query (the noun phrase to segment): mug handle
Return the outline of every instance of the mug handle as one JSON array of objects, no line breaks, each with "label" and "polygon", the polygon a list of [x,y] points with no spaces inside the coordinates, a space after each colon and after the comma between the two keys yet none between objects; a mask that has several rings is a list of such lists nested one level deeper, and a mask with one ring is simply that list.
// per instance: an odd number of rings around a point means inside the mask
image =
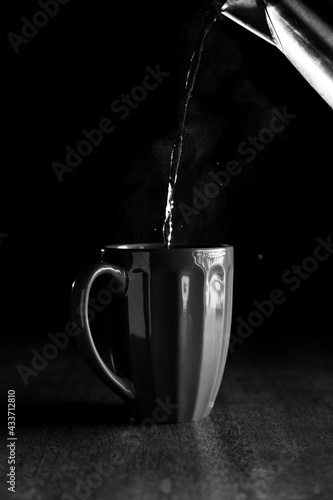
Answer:
[{"label": "mug handle", "polygon": [[[135,400],[135,390],[133,384],[129,379],[117,375],[109,369],[102,359],[97,350],[91,333],[88,316],[89,295],[92,285],[97,278],[102,275],[108,275],[121,285],[117,289],[116,293],[121,298],[125,296],[128,286],[128,275],[125,270],[117,266],[104,263],[100,263],[90,267],[87,271],[83,272],[77,276],[72,286],[72,320],[82,329],[76,337],[77,344],[88,364],[98,377],[116,394],[126,400]],[[112,300],[115,295],[115,289],[110,299]]]}]

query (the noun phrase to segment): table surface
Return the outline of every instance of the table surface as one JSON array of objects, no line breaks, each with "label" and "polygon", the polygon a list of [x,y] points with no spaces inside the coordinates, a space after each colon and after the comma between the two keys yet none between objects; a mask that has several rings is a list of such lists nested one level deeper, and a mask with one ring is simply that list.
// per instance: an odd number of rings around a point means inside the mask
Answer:
[{"label": "table surface", "polygon": [[[29,377],[29,385],[25,387],[15,367],[18,362],[28,365],[27,351],[10,353],[5,363],[6,377],[1,377],[4,394],[11,388],[16,390],[16,492],[14,496],[3,487],[8,468],[6,456],[1,462],[2,482],[0,499],[10,498],[31,500],[112,499],[142,499],[273,500],[333,499],[333,393],[333,369],[330,355],[325,349],[305,350],[296,345],[278,353],[240,352],[229,355],[221,388],[215,405],[209,417],[197,422],[147,427],[129,422],[123,404],[92,374],[73,344],[60,352],[38,375]],[[4,412],[4,395],[1,405]]]}]

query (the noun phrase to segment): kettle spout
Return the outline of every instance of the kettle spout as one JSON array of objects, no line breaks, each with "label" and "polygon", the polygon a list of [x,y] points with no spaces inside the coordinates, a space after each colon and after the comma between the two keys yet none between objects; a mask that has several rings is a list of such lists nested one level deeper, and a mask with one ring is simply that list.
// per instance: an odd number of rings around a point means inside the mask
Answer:
[{"label": "kettle spout", "polygon": [[318,2],[311,2],[300,0],[217,0],[213,3],[220,18],[228,17],[234,21],[277,47],[327,103],[333,108],[333,0],[322,0]]},{"label": "kettle spout", "polygon": [[214,3],[215,9],[220,17],[227,17],[268,42],[274,45],[278,44],[273,33],[275,32],[269,26],[263,3],[261,0],[216,0]]}]

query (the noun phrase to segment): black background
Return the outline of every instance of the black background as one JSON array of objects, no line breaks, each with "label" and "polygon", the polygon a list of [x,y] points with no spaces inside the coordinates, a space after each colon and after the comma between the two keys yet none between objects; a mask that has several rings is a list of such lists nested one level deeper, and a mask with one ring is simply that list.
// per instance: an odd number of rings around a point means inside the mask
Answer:
[{"label": "black background", "polygon": [[[0,233],[9,235],[1,240],[0,249],[2,342],[19,342],[25,348],[27,365],[31,348],[44,345],[49,332],[64,331],[64,326],[70,319],[70,299],[71,285],[78,271],[99,259],[99,250],[104,244],[162,240],[161,228],[167,185],[167,158],[176,132],[188,60],[195,46],[201,18],[206,9],[201,2],[81,2],[71,0],[26,44],[21,44],[16,55],[6,36],[10,32],[21,34],[23,15],[30,19],[40,8],[35,1],[7,2],[6,24],[3,35],[5,64],[3,98],[5,113],[3,120],[4,137],[1,174]],[[319,264],[318,269],[294,291],[281,282],[281,274],[313,254],[317,237],[327,238],[331,231],[332,111],[277,49],[229,21],[214,24],[198,82],[194,122],[201,124],[193,141],[197,143],[212,115],[215,142],[207,156],[208,172],[214,159],[224,162],[236,157],[237,145],[251,135],[256,135],[274,107],[298,115],[286,129],[222,195],[213,215],[207,219],[195,218],[187,240],[223,241],[235,246],[234,335],[239,315],[245,319],[254,309],[253,301],[268,299],[272,290],[278,288],[284,291],[287,300],[242,344],[234,349],[287,350],[291,341],[325,350],[331,338],[332,278],[332,258]],[[67,145],[74,147],[82,138],[82,129],[93,129],[105,117],[114,119],[117,128],[60,183],[51,166],[53,161],[64,163]],[[147,66],[158,66],[169,75],[123,122],[110,111],[110,104],[123,93],[127,93],[142,82]],[[192,189],[204,182],[201,177],[202,161],[192,172],[185,166],[180,189],[186,203],[190,202]],[[161,160],[150,152],[154,144],[166,144]]]}]

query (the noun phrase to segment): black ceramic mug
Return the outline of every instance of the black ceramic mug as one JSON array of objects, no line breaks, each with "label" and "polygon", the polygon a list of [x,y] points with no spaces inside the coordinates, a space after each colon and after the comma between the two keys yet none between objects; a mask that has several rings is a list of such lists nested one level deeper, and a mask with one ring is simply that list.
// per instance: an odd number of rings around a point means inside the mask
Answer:
[{"label": "black ceramic mug", "polygon": [[[72,317],[82,330],[76,338],[79,348],[92,369],[103,382],[127,403],[134,418],[140,420],[147,419],[159,423],[194,421],[208,416],[213,406],[221,383],[226,361],[229,343],[232,309],[233,267],[233,247],[226,245],[165,248],[162,244],[139,244],[135,245],[109,245],[102,249],[100,262],[78,276],[73,284],[72,297]],[[91,333],[89,322],[92,312],[98,310],[104,312],[106,333],[105,346],[108,352],[108,363],[98,349]],[[96,279],[102,276],[106,279],[105,286],[100,286],[96,296],[91,297],[91,288]]]}]

